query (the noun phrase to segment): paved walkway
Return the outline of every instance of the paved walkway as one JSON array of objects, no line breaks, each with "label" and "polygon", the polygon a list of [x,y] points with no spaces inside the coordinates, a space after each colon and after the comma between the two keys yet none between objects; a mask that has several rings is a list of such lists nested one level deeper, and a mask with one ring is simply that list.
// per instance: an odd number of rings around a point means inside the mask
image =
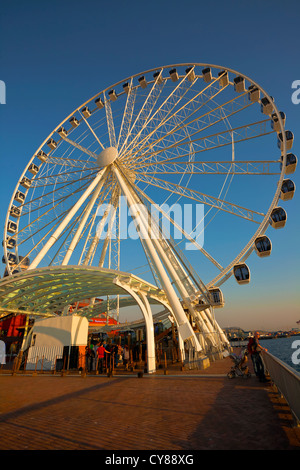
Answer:
[{"label": "paved walkway", "polygon": [[212,364],[210,368],[202,371],[171,371],[165,376],[162,370],[158,375],[138,378],[136,373],[111,377],[90,375],[85,377],[71,375],[63,377],[59,375],[0,375],[0,450],[6,450],[162,450],[251,450],[255,449],[284,450],[300,450],[300,428],[294,428],[290,409],[269,384],[261,384],[255,376],[248,379],[238,378],[230,380],[225,376],[231,365],[230,359],[226,358]]}]

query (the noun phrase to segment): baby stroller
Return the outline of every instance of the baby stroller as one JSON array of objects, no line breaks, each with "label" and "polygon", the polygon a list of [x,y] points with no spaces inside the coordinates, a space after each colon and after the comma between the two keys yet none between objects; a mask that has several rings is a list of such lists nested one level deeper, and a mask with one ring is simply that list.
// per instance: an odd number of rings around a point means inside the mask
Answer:
[{"label": "baby stroller", "polygon": [[234,364],[231,368],[231,369],[226,376],[230,379],[234,378],[237,376],[242,376],[243,378],[247,378],[251,377],[251,373],[250,373],[247,365],[248,359],[247,354],[248,356],[248,352],[246,348],[244,351],[242,351],[241,355],[237,355],[233,353],[230,354],[230,358],[231,358]]}]

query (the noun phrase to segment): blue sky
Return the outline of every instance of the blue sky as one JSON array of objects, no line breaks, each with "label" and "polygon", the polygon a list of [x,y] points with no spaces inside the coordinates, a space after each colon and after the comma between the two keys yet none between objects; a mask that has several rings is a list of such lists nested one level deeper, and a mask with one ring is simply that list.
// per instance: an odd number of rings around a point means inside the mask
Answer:
[{"label": "blue sky", "polygon": [[[287,125],[295,134],[294,153],[300,157],[299,128],[300,105],[291,103],[292,81],[300,79],[299,49],[300,43],[299,20],[300,6],[298,1],[255,1],[205,2],[194,0],[176,1],[162,0],[149,2],[112,0],[108,1],[77,0],[51,1],[2,1],[0,20],[0,36],[1,78],[6,84],[6,105],[0,105],[1,173],[0,222],[3,226],[9,202],[18,179],[29,159],[41,143],[59,122],[75,108],[104,88],[126,77],[158,66],[186,62],[201,62],[227,66],[242,72],[256,81],[274,97],[278,106],[287,116]],[[294,199],[286,204],[288,219],[285,229],[272,232],[273,254],[268,260],[253,259],[250,270],[255,274],[250,285],[239,286],[231,278],[222,289],[226,297],[226,308],[216,311],[217,319],[222,327],[236,325],[246,329],[257,328],[271,329],[296,327],[296,321],[300,320],[299,295],[299,190]],[[299,188],[299,171],[291,177]]]}]

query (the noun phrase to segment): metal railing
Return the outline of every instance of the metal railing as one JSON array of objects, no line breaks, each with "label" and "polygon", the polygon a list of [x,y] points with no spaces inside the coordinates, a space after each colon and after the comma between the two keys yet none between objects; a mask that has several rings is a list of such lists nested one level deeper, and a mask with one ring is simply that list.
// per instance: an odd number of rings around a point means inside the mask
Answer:
[{"label": "metal railing", "polygon": [[268,352],[262,351],[262,355],[265,368],[269,374],[271,379],[280,393],[285,399],[288,404],[295,419],[298,426],[300,423],[300,373],[293,369],[284,362],[280,360]]}]

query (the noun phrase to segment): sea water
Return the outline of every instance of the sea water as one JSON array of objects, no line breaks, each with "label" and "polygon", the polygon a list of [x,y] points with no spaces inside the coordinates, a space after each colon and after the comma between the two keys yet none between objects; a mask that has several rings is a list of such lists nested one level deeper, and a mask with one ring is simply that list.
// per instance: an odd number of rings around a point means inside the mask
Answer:
[{"label": "sea water", "polygon": [[294,369],[298,372],[300,372],[300,335],[295,336],[270,339],[260,339],[259,341],[262,346],[267,349],[269,353],[281,360]]}]

